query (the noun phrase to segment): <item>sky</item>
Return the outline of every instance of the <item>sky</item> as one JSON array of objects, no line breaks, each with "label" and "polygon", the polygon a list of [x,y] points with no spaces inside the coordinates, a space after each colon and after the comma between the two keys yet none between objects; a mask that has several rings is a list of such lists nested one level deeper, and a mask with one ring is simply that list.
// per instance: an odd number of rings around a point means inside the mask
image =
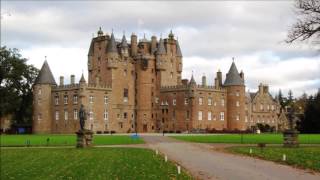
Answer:
[{"label": "sky", "polygon": [[216,72],[221,70],[225,76],[229,69],[234,56],[238,70],[244,72],[247,91],[256,92],[260,83],[269,85],[270,91],[273,95],[277,94],[280,88],[285,96],[290,88],[293,92],[293,96],[298,97],[303,93],[314,94],[320,87],[320,54],[311,43],[300,43],[286,44],[284,41],[290,28],[296,20],[297,16],[294,6],[294,1],[196,1],[106,1],[71,1],[1,1],[1,46],[6,46],[10,48],[18,48],[23,56],[29,59],[28,63],[33,65],[40,69],[46,57],[57,83],[60,75],[65,76],[65,83],[69,82],[70,74],[75,74],[78,81],[82,72],[87,76],[87,55],[91,40],[101,26],[104,33],[111,34],[112,28],[116,38],[120,39],[124,32],[129,42],[131,32],[137,34],[139,39],[143,39],[144,33],[148,40],[153,35],[166,38],[171,29],[178,40],[183,54],[183,78],[190,79],[192,72],[197,82],[201,84],[201,76],[206,75],[208,84],[213,84]]}]

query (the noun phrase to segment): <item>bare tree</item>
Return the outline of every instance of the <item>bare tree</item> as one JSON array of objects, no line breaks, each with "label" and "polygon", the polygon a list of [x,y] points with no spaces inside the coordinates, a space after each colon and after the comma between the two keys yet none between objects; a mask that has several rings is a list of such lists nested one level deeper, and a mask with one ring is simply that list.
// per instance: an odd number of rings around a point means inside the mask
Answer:
[{"label": "bare tree", "polygon": [[296,0],[296,4],[295,5],[297,12],[298,16],[297,21],[291,28],[289,31],[286,41],[287,43],[291,43],[295,41],[306,41],[310,40],[315,46],[320,45],[320,0]]}]

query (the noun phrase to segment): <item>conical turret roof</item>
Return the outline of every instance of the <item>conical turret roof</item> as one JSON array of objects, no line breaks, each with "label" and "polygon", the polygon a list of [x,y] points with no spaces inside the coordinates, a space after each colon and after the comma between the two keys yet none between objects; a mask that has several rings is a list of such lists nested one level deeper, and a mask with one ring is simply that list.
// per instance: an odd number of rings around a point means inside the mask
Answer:
[{"label": "conical turret roof", "polygon": [[107,45],[107,53],[117,53],[117,48],[116,43],[113,32],[112,32],[110,40]]},{"label": "conical turret roof", "polygon": [[232,64],[230,68],[228,74],[227,72],[226,78],[224,84],[225,86],[238,85],[244,85],[244,83],[240,76],[236,66],[234,62],[232,62]]},{"label": "conical turret roof", "polygon": [[182,57],[182,53],[180,48],[178,40],[176,42],[176,53],[178,57]]},{"label": "conical turret roof", "polygon": [[162,38],[160,38],[159,45],[158,44],[157,54],[160,55],[166,54],[166,50],[164,46],[164,43]]},{"label": "conical turret roof", "polygon": [[49,66],[46,60],[45,60],[41,69],[35,81],[35,84],[49,84],[56,85],[56,83]]},{"label": "conical turret roof", "polygon": [[128,48],[127,40],[126,39],[125,35],[123,35],[121,45],[122,48]]},{"label": "conical turret roof", "polygon": [[196,82],[193,76],[193,75],[192,73],[191,79],[189,83],[191,85],[196,85]]},{"label": "conical turret roof", "polygon": [[86,81],[84,77],[83,72],[81,78],[79,82],[82,83],[86,83]]}]

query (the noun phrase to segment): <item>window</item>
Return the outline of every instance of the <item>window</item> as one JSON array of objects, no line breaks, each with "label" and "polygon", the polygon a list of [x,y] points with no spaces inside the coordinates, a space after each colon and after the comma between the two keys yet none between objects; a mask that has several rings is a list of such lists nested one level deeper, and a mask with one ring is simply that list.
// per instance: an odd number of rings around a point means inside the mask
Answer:
[{"label": "window", "polygon": [[202,111],[199,111],[198,114],[198,120],[202,120]]},{"label": "window", "polygon": [[59,105],[59,96],[55,96],[55,105]]},{"label": "window", "polygon": [[104,96],[104,104],[108,104],[108,96]]},{"label": "window", "polygon": [[273,106],[272,104],[271,109],[273,112],[275,108],[274,109],[274,105]]},{"label": "window", "polygon": [[64,95],[64,104],[68,104],[68,95]]},{"label": "window", "polygon": [[42,92],[40,87],[38,90],[38,95],[41,95]]},{"label": "window", "polygon": [[220,120],[223,121],[224,121],[224,112],[220,112]]},{"label": "window", "polygon": [[212,114],[210,110],[208,113],[208,120],[212,120]]},{"label": "window", "polygon": [[263,110],[263,104],[260,104],[260,110]]},{"label": "window", "polygon": [[190,117],[190,113],[187,109],[186,114],[186,119],[188,120]]},{"label": "window", "polygon": [[270,105],[267,105],[267,109],[269,112],[270,108]]},{"label": "window", "polygon": [[212,104],[212,98],[208,98],[208,105],[211,106]]},{"label": "window", "polygon": [[239,101],[236,101],[236,107],[239,107],[240,105]]},{"label": "window", "polygon": [[75,108],[73,112],[74,118],[74,120],[77,120],[78,118],[78,110],[76,109]]},{"label": "window", "polygon": [[64,110],[64,119],[67,120],[68,120],[68,111],[66,110]]},{"label": "window", "polygon": [[76,104],[78,103],[78,97],[79,96],[75,95],[73,97],[73,103]]},{"label": "window", "polygon": [[236,120],[239,121],[240,120],[240,116],[238,115],[236,115]]},{"label": "window", "polygon": [[218,105],[217,104],[215,100],[214,102],[214,106]]},{"label": "window", "polygon": [[245,122],[248,122],[248,116],[246,114],[245,118]]},{"label": "window", "polygon": [[124,112],[123,116],[125,120],[126,118],[127,120],[127,112]]},{"label": "window", "polygon": [[171,72],[170,75],[171,78],[173,78],[173,72]]},{"label": "window", "polygon": [[123,92],[123,97],[124,97],[123,101],[126,102],[128,102],[128,89],[125,88]]},{"label": "window", "polygon": [[59,120],[59,111],[55,111],[55,120]]},{"label": "window", "polygon": [[89,111],[89,120],[93,120],[93,112],[91,108]]},{"label": "window", "polygon": [[188,98],[185,98],[184,103],[186,105],[190,104],[189,103],[189,102]]},{"label": "window", "polygon": [[159,103],[159,98],[157,97],[155,97],[155,103]]},{"label": "window", "polygon": [[175,107],[176,104],[176,99],[173,99],[173,102],[172,102]]},{"label": "window", "polygon": [[236,96],[239,96],[240,95],[238,91],[236,92]]},{"label": "window", "polygon": [[203,98],[201,96],[198,101],[199,101],[199,105],[202,105],[203,103]]},{"label": "window", "polygon": [[39,121],[42,120],[42,114],[40,112],[38,115],[38,119]]},{"label": "window", "polygon": [[108,120],[108,112],[106,108],[104,111],[104,120]]},{"label": "window", "polygon": [[221,99],[221,106],[225,106],[225,100],[223,99]]},{"label": "window", "polygon": [[89,102],[92,104],[94,102],[94,98],[91,94],[89,97]]}]

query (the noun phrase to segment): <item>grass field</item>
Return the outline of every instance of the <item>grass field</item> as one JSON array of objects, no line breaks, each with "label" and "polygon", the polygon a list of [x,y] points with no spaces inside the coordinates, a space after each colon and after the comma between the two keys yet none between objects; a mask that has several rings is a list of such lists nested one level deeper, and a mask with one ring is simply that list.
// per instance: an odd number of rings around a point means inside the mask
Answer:
[{"label": "grass field", "polygon": [[[266,147],[262,150],[258,147],[233,147],[226,149],[228,150],[235,153],[245,154],[246,155],[258,157],[264,159],[282,163],[292,165],[299,167],[306,168],[318,171],[320,171],[320,147],[304,147],[294,148],[272,147]],[[282,161],[282,158],[283,154],[286,154],[286,161]],[[250,149],[252,149],[252,154],[250,154]]]},{"label": "grass field", "polygon": [[[55,135],[49,134],[51,135],[1,135],[0,138],[0,145],[3,146],[26,146],[27,139],[28,140],[30,140],[30,145],[33,146],[46,146],[47,144],[47,140],[49,137],[49,141],[48,145],[51,146],[73,145],[77,144],[76,143],[76,135]],[[94,135],[93,144],[98,145],[106,145],[127,144],[139,144],[144,143],[144,142],[142,138],[132,138],[131,136],[119,135]]]},{"label": "grass field", "polygon": [[[170,136],[172,137],[180,140],[192,142],[207,143],[234,143],[253,144],[259,143],[274,144],[282,144],[283,142],[283,135],[281,134],[242,134],[244,135],[238,134],[218,134],[216,135],[202,135],[182,136],[184,135],[178,136]],[[320,134],[300,134],[299,137],[299,143],[302,144],[320,144]]]},{"label": "grass field", "polygon": [[134,179],[191,179],[191,177],[185,173],[185,171],[178,175],[177,172],[177,168],[173,163],[164,161],[163,157],[156,155],[152,150],[133,148],[89,148],[85,149],[67,148],[50,148],[46,149],[42,148],[25,148],[21,149],[1,149],[1,179],[57,179]]}]

